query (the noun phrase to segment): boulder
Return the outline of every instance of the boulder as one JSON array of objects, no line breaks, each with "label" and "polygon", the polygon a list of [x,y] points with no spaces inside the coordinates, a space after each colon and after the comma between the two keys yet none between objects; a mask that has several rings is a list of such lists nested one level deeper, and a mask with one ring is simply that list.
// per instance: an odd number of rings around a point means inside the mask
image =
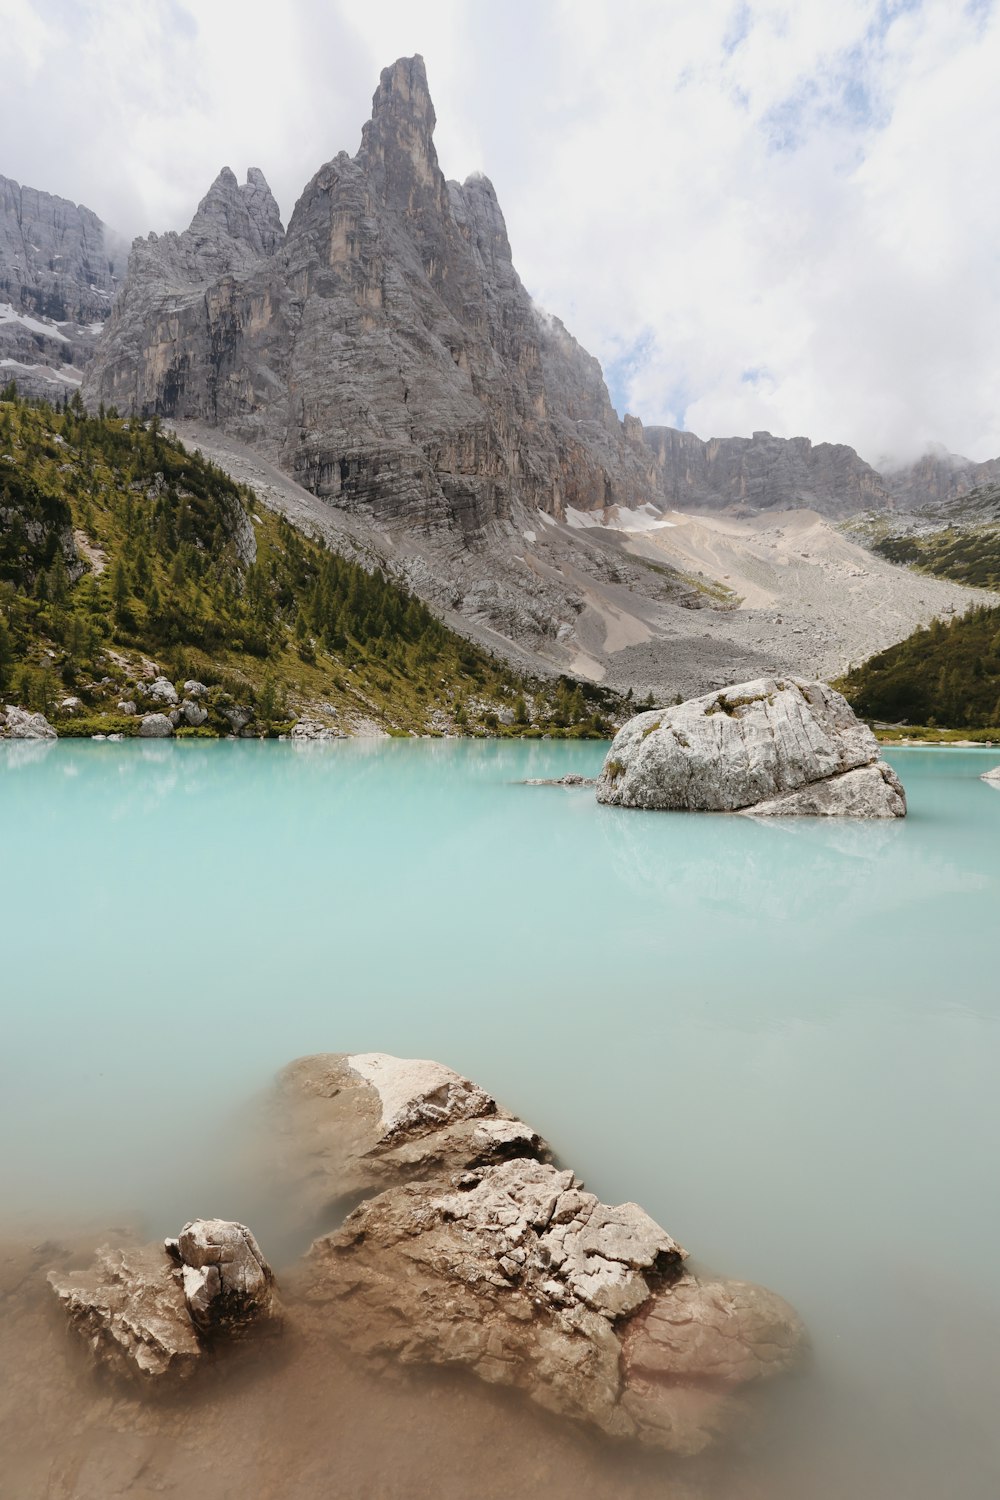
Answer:
[{"label": "boulder", "polygon": [[274,1277],[251,1231],[244,1224],[216,1219],[202,1220],[186,1223],[178,1238],[165,1240],[165,1249],[181,1270],[184,1299],[190,1319],[203,1336],[219,1333],[238,1334],[277,1312],[273,1292]]},{"label": "boulder", "polygon": [[16,706],[6,705],[6,734],[13,739],[53,739],[57,737],[55,730],[43,714],[29,711]]},{"label": "boulder", "polygon": [[1000,765],[999,765],[982,774],[981,779],[987,782],[995,785],[1000,783]]},{"label": "boulder", "polygon": [[542,1139],[475,1084],[437,1063],[375,1054],[303,1058],[282,1073],[265,1123],[286,1188],[316,1219],[350,1210],[340,1227],[313,1240],[294,1284],[307,1335],[336,1338],[355,1353],[381,1361],[464,1367],[483,1380],[515,1387],[551,1411],[588,1422],[604,1432],[684,1454],[700,1451],[746,1416],[748,1390],[801,1364],[807,1343],[804,1327],[789,1304],[765,1289],[694,1273],[685,1266],[686,1251],[637,1204],[602,1204],[570,1170],[557,1167]]},{"label": "boulder", "polygon": [[139,736],[145,738],[161,738],[170,737],[173,733],[173,725],[168,717],[160,713],[144,714],[139,727]]},{"label": "boulder", "polygon": [[208,711],[204,706],[190,699],[186,698],[180,706],[180,712],[186,724],[192,727],[199,727],[205,722],[208,716]]},{"label": "boulder", "polygon": [[252,709],[241,705],[228,706],[220,709],[223,716],[229,723],[234,734],[241,735],[246,727],[250,724],[253,718]]},{"label": "boulder", "polygon": [[823,683],[776,677],[739,684],[672,707],[636,715],[615,736],[597,784],[598,802],[614,806],[668,810],[725,811],[767,815],[799,815],[880,818],[904,817],[906,810],[905,792],[895,772],[879,758],[878,742],[839,693]]},{"label": "boulder", "polygon": [[83,710],[84,706],[82,700],[76,696],[71,696],[61,701],[59,707],[61,713],[71,716],[76,714]]},{"label": "boulder", "polygon": [[248,1227],[238,1223],[214,1219],[188,1222],[177,1239],[158,1245],[98,1248],[92,1266],[83,1270],[49,1272],[48,1280],[67,1313],[71,1328],[81,1337],[97,1367],[149,1387],[170,1385],[189,1376],[208,1349],[217,1349],[220,1338],[243,1337],[253,1327],[271,1322],[277,1317],[273,1274]]},{"label": "boulder", "polygon": [[165,676],[158,676],[148,687],[148,696],[154,701],[172,706],[178,704],[178,694],[172,683]]},{"label": "boulder", "polygon": [[122,700],[117,705],[117,709],[120,714],[131,716],[135,715],[136,711],[136,703],[131,700]]},{"label": "boulder", "polygon": [[207,696],[209,690],[206,685],[194,679],[183,682],[183,691],[186,697],[195,699]]}]

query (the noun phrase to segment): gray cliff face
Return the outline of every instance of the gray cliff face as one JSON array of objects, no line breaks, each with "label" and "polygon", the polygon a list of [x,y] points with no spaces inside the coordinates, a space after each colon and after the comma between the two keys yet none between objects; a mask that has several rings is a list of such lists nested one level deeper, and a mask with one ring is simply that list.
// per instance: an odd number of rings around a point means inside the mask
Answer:
[{"label": "gray cliff face", "polygon": [[939,505],[966,495],[971,490],[1000,483],[1000,458],[978,463],[957,455],[933,450],[906,467],[885,471],[885,484],[897,507],[904,511]]},{"label": "gray cliff face", "polygon": [[807,438],[782,439],[760,430],[750,437],[701,440],[692,433],[657,426],[645,429],[642,436],[655,457],[658,486],[664,502],[678,511],[736,507],[754,511],[808,508],[828,516],[846,516],[862,510],[892,508],[893,497],[882,476],[861,459],[854,449],[842,444],[814,444]]},{"label": "gray cliff face", "polygon": [[637,504],[656,497],[646,487],[652,465],[624,436],[598,368],[561,327],[538,313],[513,268],[506,229],[494,190],[484,177],[448,184],[440,169],[433,141],[435,118],[420,57],[384,70],[357,156],[339,155],[322,167],[303,192],[284,238],[263,179],[253,174],[254,197],[223,172],[185,233],[135,242],[126,285],[88,377],[87,395],[141,411],[210,422],[259,445],[315,494],[388,525],[453,532],[468,544],[527,508],[560,514],[564,505]]},{"label": "gray cliff face", "polygon": [[82,368],[91,354],[125,268],[124,246],[91,210],[0,176],[0,384],[13,377],[24,394],[51,396],[73,390],[82,381]]}]

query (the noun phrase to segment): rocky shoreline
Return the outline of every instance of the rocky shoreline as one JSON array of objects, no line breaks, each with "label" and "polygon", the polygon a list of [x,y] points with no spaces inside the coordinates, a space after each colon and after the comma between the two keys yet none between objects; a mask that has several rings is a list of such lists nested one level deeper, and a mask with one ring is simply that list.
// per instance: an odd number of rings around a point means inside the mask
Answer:
[{"label": "rocky shoreline", "polygon": [[[656,1450],[687,1459],[743,1438],[767,1414],[766,1387],[804,1368],[809,1351],[805,1329],[793,1309],[772,1291],[692,1269],[681,1246],[636,1204],[604,1205],[554,1155],[543,1139],[484,1090],[440,1063],[371,1054],[328,1054],[301,1059],[283,1071],[246,1137],[273,1204],[307,1249],[274,1275],[249,1228],[233,1221],[196,1219],[165,1244],[145,1244],[119,1230],[90,1253],[50,1240],[22,1257],[13,1284],[7,1257],[0,1315],[16,1348],[17,1319],[28,1307],[37,1343],[40,1312],[48,1331],[37,1381],[57,1386],[76,1413],[74,1431],[61,1444],[80,1454],[99,1444],[105,1478],[126,1438],[106,1412],[131,1413],[127,1426],[155,1448],[169,1432],[210,1428],[221,1392],[245,1382],[295,1383],[327,1359],[344,1362],[358,1383],[419,1370],[465,1372],[486,1386],[509,1387],[575,1431],[624,1440],[624,1451]],[[19,1404],[10,1390],[0,1406],[0,1442],[13,1438],[8,1415]],[[72,1500],[97,1500],[122,1491],[83,1483]],[[59,1487],[18,1492],[62,1496]]]}]

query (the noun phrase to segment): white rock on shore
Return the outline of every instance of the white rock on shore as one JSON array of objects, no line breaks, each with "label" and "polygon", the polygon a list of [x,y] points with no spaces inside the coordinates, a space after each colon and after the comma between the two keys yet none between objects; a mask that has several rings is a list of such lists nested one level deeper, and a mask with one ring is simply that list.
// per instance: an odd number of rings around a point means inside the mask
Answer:
[{"label": "white rock on shore", "polygon": [[7,737],[18,740],[29,739],[57,739],[56,731],[43,714],[29,711],[13,705],[6,705],[4,714],[0,716],[0,734],[6,733]]},{"label": "white rock on shore", "polygon": [[644,809],[739,812],[763,816],[834,816],[864,818],[892,818],[906,815],[905,791],[894,771],[880,759],[877,741],[839,693],[824,684],[786,677],[745,682],[666,709],[636,715],[621,729],[612,744],[597,784],[597,801],[609,805]]},{"label": "white rock on shore", "polygon": [[174,727],[170,719],[166,715],[158,713],[143,715],[138,732],[141,738],[164,738],[172,736]]},{"label": "white rock on shore", "polygon": [[1000,785],[1000,765],[999,765],[982,774],[981,779],[990,784],[995,785]]}]

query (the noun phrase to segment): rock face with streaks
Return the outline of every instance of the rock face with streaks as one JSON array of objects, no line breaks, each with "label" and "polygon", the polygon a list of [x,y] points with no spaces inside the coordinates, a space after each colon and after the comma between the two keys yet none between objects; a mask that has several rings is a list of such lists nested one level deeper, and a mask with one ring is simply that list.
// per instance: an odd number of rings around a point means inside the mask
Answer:
[{"label": "rock face with streaks", "polygon": [[0,386],[13,377],[23,395],[62,396],[78,387],[125,268],[127,246],[90,209],[0,176]]},{"label": "rock face with streaks", "polygon": [[904,817],[906,810],[905,793],[894,771],[880,759],[877,741],[839,693],[822,683],[790,679],[763,679],[737,685],[669,708],[637,715],[623,727],[613,741],[597,784],[598,801],[614,806],[666,810],[749,812],[757,816],[800,815],[877,818]]},{"label": "rock face with streaks", "polygon": [[784,440],[764,431],[754,432],[751,438],[735,437],[701,440],[692,433],[663,427],[648,427],[641,436],[653,455],[660,502],[674,510],[699,512],[723,507],[751,512],[808,508],[826,516],[847,516],[863,510],[891,508],[893,501],[885,480],[850,447],[842,444],[814,443],[802,436]]},{"label": "rock face with streaks", "polygon": [[374,1361],[461,1366],[485,1381],[512,1386],[555,1413],[590,1423],[604,1432],[684,1454],[697,1453],[748,1414],[748,1394],[759,1382],[796,1368],[805,1352],[805,1331],[793,1310],[774,1294],[748,1284],[703,1277],[684,1266],[686,1252],[636,1204],[604,1205],[570,1170],[558,1168],[541,1138],[473,1083],[436,1063],[362,1053],[304,1058],[283,1072],[267,1120],[267,1134],[279,1140],[277,1167],[294,1199],[302,1196],[315,1218],[364,1194],[338,1230],[315,1239],[291,1288],[304,1329],[315,1337],[332,1337]]}]

